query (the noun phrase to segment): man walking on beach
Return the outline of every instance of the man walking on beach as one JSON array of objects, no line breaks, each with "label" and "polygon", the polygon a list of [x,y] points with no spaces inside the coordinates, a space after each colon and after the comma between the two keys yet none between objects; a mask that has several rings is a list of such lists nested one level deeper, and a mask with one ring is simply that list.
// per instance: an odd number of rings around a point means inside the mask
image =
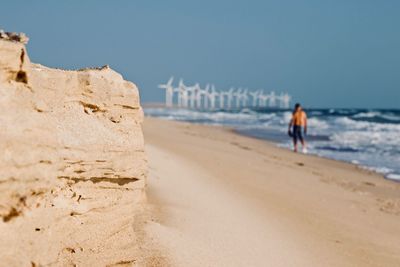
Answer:
[{"label": "man walking on beach", "polygon": [[[306,144],[303,137],[302,132],[302,127],[304,131],[304,135],[306,135],[307,131],[307,116],[306,114],[299,103],[296,103],[295,106],[289,125],[288,133],[293,139],[294,148],[294,152],[297,152],[297,144],[299,139],[302,145],[303,153],[307,153]],[[292,125],[293,127],[293,131],[291,131]]]}]

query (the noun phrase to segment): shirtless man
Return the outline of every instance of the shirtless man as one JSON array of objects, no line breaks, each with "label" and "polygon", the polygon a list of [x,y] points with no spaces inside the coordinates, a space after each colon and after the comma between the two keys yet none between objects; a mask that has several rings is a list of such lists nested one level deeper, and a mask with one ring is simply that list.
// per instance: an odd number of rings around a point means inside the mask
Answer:
[{"label": "shirtless man", "polygon": [[[295,106],[289,125],[288,133],[293,139],[294,148],[294,152],[297,152],[297,144],[299,139],[302,145],[303,153],[307,153],[306,144],[303,137],[302,133],[302,129],[303,127],[304,135],[307,133],[307,116],[306,114],[299,103],[296,103]],[[291,132],[291,129],[293,125],[293,132]]]}]

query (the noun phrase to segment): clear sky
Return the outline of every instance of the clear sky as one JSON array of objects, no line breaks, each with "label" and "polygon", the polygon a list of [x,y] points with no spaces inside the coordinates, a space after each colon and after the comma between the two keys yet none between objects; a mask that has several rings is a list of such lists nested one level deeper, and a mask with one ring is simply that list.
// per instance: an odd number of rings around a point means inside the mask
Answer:
[{"label": "clear sky", "polygon": [[185,83],[214,83],[217,88],[226,89],[232,86],[281,91],[287,91],[307,107],[335,107],[400,108],[400,0],[265,0],[255,1],[215,0],[125,1],[121,0],[107,1],[74,0],[64,1],[11,1],[2,0],[1,7],[0,28],[10,31],[25,32],[30,38],[27,50],[32,61],[48,66],[74,69],[89,66],[98,66],[108,64],[139,86],[143,102],[163,101],[163,93],[156,85],[165,81],[172,75],[184,78]]}]

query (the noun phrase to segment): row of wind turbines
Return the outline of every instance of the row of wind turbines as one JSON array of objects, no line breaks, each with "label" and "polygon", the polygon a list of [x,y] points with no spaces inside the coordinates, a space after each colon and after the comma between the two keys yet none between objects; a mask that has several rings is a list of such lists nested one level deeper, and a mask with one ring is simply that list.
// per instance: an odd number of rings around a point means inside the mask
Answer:
[{"label": "row of wind turbines", "polygon": [[[265,94],[263,90],[249,91],[248,89],[234,88],[224,91],[217,91],[214,85],[207,84],[205,88],[202,89],[198,83],[192,86],[186,86],[181,78],[177,87],[172,86],[174,78],[172,76],[166,84],[160,84],[158,87],[165,90],[165,103],[166,107],[173,107],[197,109],[213,110],[218,108],[223,109],[238,109],[247,107],[260,108],[289,108],[291,97],[288,93],[282,93],[278,95],[273,91]],[[176,98],[176,105],[174,102]]]}]

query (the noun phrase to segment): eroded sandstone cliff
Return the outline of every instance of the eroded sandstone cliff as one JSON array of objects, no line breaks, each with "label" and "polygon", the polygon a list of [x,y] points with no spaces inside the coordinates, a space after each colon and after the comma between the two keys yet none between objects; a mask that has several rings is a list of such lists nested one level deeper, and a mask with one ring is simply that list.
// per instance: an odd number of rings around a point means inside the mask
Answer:
[{"label": "eroded sandstone cliff", "polygon": [[[20,266],[28,264],[34,266],[50,264],[62,265],[108,263],[127,261],[135,254],[134,243],[140,241],[134,227],[122,227],[134,224],[135,210],[143,198],[147,168],[141,124],[143,116],[137,87],[132,83],[124,80],[122,76],[108,67],[69,71],[49,68],[30,62],[25,46],[19,42],[0,39],[0,241],[0,256],[2,264]],[[127,244],[133,244],[130,250]]]}]

